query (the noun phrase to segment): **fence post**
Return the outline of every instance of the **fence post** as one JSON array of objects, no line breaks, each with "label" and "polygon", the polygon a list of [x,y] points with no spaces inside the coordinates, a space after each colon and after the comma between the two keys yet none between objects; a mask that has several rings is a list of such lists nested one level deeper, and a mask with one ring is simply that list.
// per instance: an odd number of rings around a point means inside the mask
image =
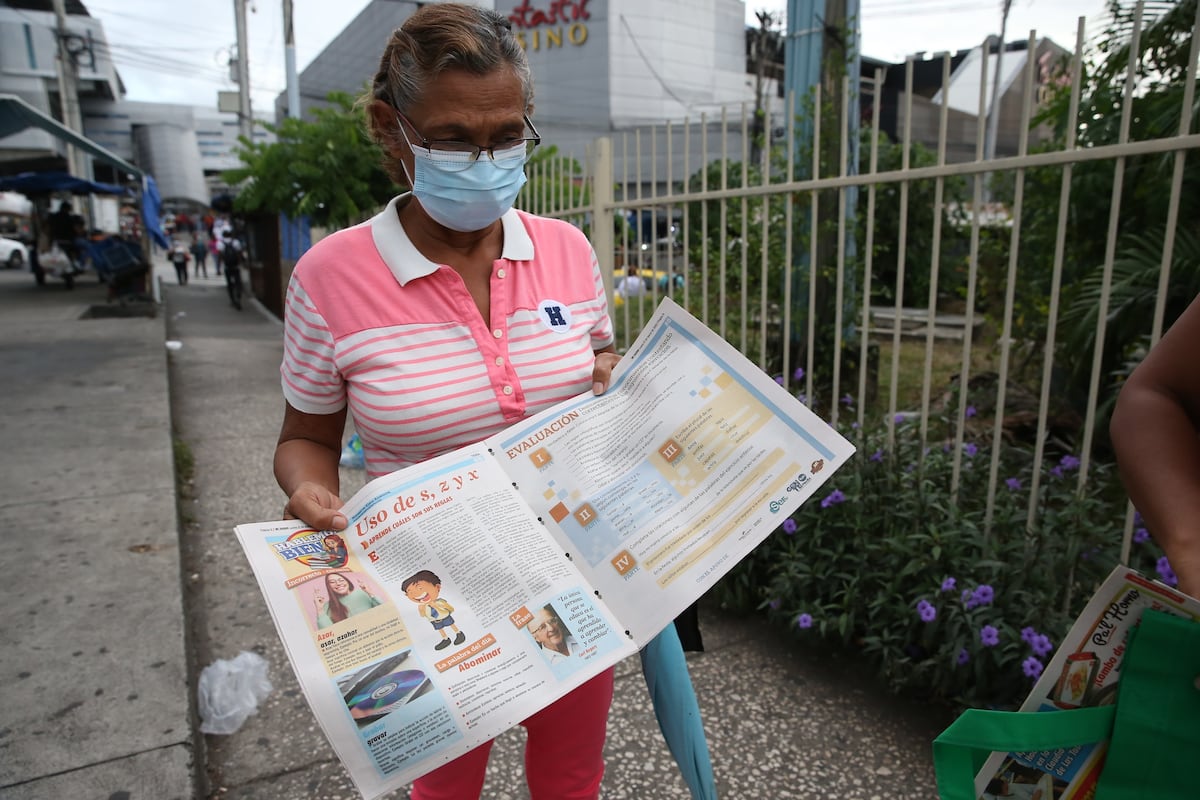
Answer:
[{"label": "fence post", "polygon": [[609,137],[599,137],[594,144],[592,163],[592,244],[596,254],[611,312],[614,286],[613,281],[615,240],[614,235],[614,185],[612,143]]}]

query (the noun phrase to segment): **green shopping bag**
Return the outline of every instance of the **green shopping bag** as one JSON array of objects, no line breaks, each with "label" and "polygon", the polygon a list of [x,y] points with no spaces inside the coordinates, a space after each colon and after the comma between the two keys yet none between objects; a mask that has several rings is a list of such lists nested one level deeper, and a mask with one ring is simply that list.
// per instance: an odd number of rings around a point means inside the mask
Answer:
[{"label": "green shopping bag", "polygon": [[938,788],[942,800],[977,800],[973,778],[992,752],[1046,751],[1107,742],[1107,751],[1093,800],[1196,800],[1200,795],[1200,780],[1196,775],[1196,763],[1200,755],[1200,624],[1163,612],[1146,610],[1130,635],[1121,668],[1116,705],[1047,712],[1003,712],[969,709],[935,739],[933,749]]}]

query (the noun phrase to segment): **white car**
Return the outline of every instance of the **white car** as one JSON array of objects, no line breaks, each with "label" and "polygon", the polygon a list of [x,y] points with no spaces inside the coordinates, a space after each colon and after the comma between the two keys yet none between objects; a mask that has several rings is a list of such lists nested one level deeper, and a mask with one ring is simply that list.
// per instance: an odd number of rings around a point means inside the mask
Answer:
[{"label": "white car", "polygon": [[27,246],[21,242],[13,239],[0,237],[0,263],[3,267],[19,269],[25,267],[29,260]]}]

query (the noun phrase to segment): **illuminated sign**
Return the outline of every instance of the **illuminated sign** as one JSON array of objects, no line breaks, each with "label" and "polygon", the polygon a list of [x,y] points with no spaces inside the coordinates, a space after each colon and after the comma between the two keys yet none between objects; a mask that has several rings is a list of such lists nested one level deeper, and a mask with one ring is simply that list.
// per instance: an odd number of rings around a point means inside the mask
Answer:
[{"label": "illuminated sign", "polygon": [[514,7],[508,18],[515,29],[515,36],[523,48],[537,50],[563,46],[564,41],[576,46],[584,45],[588,36],[586,21],[591,18],[587,8],[588,0],[550,0],[546,10],[532,7],[531,0],[522,0],[521,4]]}]

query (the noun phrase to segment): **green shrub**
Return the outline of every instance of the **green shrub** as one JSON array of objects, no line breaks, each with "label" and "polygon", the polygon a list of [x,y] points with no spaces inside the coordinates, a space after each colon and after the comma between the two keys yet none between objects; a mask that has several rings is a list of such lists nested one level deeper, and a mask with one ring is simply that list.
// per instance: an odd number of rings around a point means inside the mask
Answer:
[{"label": "green shrub", "polygon": [[[891,690],[964,707],[1012,708],[1019,704],[1097,585],[1118,562],[1127,501],[1111,464],[1091,464],[1085,489],[1078,489],[1078,458],[1064,452],[1045,456],[1038,489],[1036,523],[1026,531],[1033,458],[1031,449],[1005,444],[999,460],[996,499],[988,525],[986,499],[991,469],[989,448],[982,442],[964,442],[957,495],[952,493],[953,439],[921,449],[917,421],[897,418],[894,448],[887,448],[887,427],[843,433],[859,441],[859,452],[830,481],[714,589],[720,603],[745,610],[757,607],[795,636],[840,647],[868,660]],[[1130,565],[1152,576],[1159,553],[1139,528]]]}]

